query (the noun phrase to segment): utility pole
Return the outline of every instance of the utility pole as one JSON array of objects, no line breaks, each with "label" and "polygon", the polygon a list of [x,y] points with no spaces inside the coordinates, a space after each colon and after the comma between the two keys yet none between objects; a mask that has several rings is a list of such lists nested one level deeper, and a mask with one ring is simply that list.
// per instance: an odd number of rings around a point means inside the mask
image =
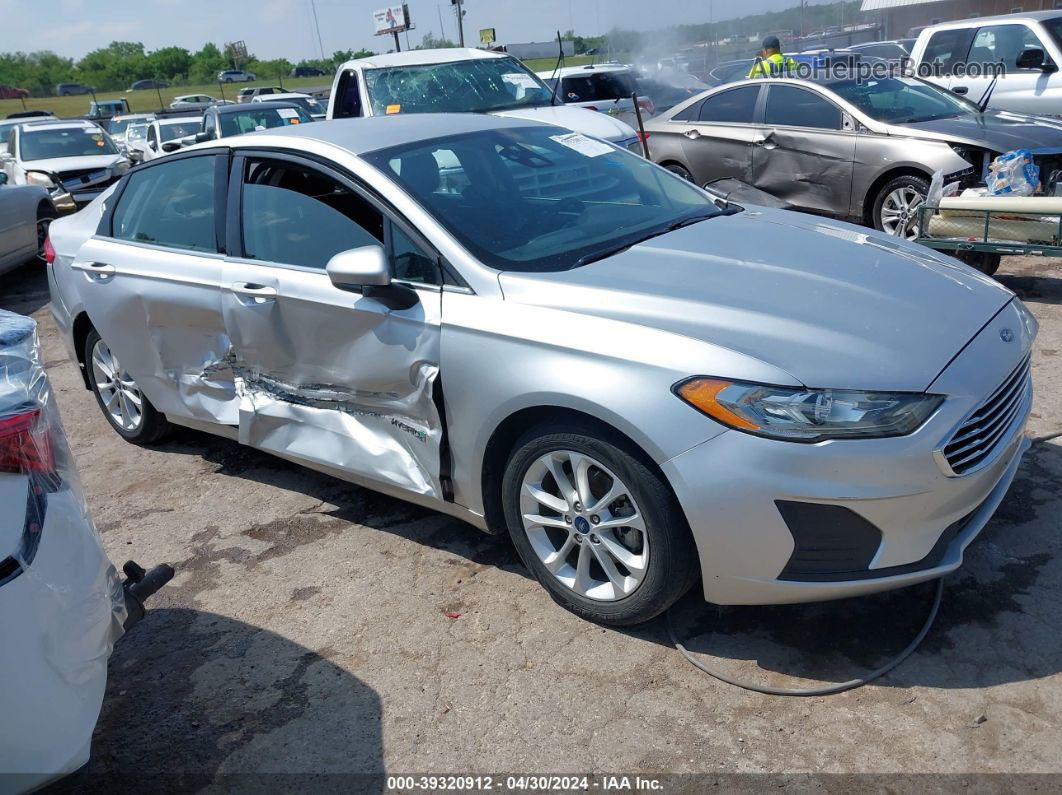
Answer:
[{"label": "utility pole", "polygon": [[325,55],[315,4],[315,0],[310,0],[310,2],[317,38],[322,60],[324,59]]},{"label": "utility pole", "polygon": [[465,47],[465,41],[463,29],[463,0],[451,0],[457,19],[459,42],[460,47]]},{"label": "utility pole", "polygon": [[399,34],[397,30],[392,32],[395,48],[395,52],[401,52],[401,48],[400,43]]}]

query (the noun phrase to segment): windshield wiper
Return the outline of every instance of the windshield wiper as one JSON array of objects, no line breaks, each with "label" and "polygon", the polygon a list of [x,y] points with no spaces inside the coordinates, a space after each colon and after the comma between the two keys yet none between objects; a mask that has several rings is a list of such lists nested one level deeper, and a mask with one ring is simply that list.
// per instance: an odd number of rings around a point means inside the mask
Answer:
[{"label": "windshield wiper", "polygon": [[655,230],[641,237],[614,247],[601,250],[585,255],[574,263],[570,268],[573,269],[602,260],[623,252],[634,246],[654,238],[693,224],[716,217],[734,215],[742,211],[741,207],[731,205],[726,209],[703,213],[680,219],[663,228]]}]

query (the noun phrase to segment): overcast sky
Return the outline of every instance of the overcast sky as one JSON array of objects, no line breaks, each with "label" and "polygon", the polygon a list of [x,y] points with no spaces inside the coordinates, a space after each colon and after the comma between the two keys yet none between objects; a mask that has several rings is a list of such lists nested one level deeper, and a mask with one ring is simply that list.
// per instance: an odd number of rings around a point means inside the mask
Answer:
[{"label": "overcast sky", "polygon": [[[293,61],[320,54],[310,11],[311,0],[0,0],[0,52],[50,50],[75,59],[114,40],[141,41],[149,50],[176,44],[195,51],[206,41],[246,40],[249,50],[261,58],[286,57]],[[604,32],[616,25],[638,30],[655,29],[678,23],[708,21],[711,7],[719,19],[797,6],[797,0],[600,0],[466,0],[466,42],[477,42],[479,28],[496,27],[499,42],[549,40],[558,28],[588,34]],[[382,52],[390,47],[390,38],[373,37],[372,10],[387,6],[390,0],[314,0],[325,53],[364,47]],[[440,13],[445,36],[457,41],[456,20],[449,0],[407,0],[416,30],[409,32],[410,44],[419,43],[424,33],[440,34]]]}]

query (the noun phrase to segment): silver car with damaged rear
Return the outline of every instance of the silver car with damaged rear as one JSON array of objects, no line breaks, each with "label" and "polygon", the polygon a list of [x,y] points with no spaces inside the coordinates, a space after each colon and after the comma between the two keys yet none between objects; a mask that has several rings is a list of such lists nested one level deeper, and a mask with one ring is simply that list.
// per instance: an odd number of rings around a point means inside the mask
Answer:
[{"label": "silver car with damaged rear", "polygon": [[61,330],[113,428],[132,443],[156,442],[172,424],[199,428],[511,536],[524,561],[554,598],[581,616],[614,626],[647,620],[672,604],[700,574],[709,602],[753,604],[829,599],[905,586],[951,572],[997,507],[1019,466],[1031,396],[1028,362],[1037,323],[1011,292],[949,257],[869,230],[780,211],[719,209],[702,190],[615,146],[535,122],[473,114],[417,115],[294,126],[206,143],[135,170],[103,201],[52,226],[51,304]]}]

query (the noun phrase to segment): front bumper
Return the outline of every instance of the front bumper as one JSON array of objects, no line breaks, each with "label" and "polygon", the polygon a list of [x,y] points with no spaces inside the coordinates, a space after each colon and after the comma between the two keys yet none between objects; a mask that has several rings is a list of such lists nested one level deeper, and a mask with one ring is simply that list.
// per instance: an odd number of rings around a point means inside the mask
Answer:
[{"label": "front bumper", "polygon": [[[892,439],[833,441],[809,445],[765,439],[730,430],[661,465],[686,514],[698,548],[706,600],[718,604],[775,604],[837,599],[898,588],[941,576],[961,566],[964,550],[988,522],[1008,490],[1029,444],[1023,433],[1031,406],[1031,393],[1022,400],[1017,414],[982,468],[958,478],[941,465],[935,452],[1028,354],[1035,333],[1013,303],[1004,309],[954,360],[928,391],[949,396],[939,410],[916,434]],[[1003,328],[1016,333],[1011,344],[1000,341]],[[824,529],[831,516],[848,516]],[[836,572],[822,574],[835,564]]]}]

